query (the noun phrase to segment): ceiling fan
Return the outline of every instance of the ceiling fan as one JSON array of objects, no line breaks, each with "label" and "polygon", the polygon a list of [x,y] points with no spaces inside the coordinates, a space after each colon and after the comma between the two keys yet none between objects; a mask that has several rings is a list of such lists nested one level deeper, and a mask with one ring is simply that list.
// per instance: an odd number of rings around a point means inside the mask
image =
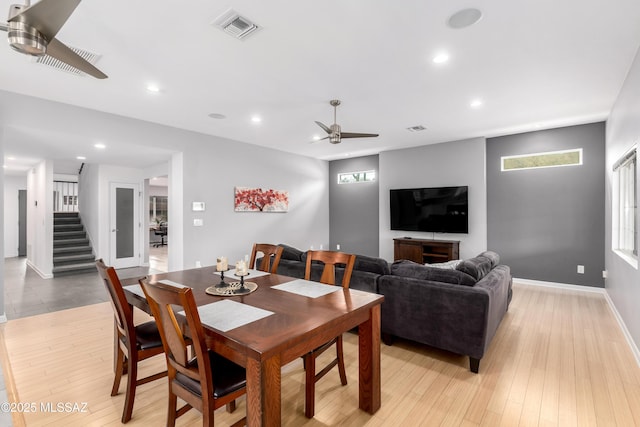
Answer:
[{"label": "ceiling fan", "polygon": [[342,138],[353,138],[376,137],[380,135],[376,134],[364,133],[342,132],[341,127],[336,123],[336,119],[337,107],[341,104],[340,100],[331,100],[330,105],[334,107],[334,123],[329,127],[318,121],[314,121],[329,135],[326,137],[319,140],[329,139],[329,143],[336,144],[340,143]]},{"label": "ceiling fan", "polygon": [[48,55],[98,79],[104,79],[108,76],[102,72],[68,47],[55,38],[56,35],[80,2],[80,0],[42,0],[32,6],[30,4],[30,0],[26,0],[24,5],[11,5],[6,25],[0,25],[0,30],[8,31],[8,40],[11,47],[21,53],[34,56]]}]

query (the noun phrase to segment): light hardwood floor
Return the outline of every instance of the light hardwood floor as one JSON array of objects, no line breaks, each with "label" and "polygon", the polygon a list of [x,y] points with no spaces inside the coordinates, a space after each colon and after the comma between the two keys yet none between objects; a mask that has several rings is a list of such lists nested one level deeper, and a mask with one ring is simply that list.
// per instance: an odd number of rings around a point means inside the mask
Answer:
[{"label": "light hardwood floor", "polygon": [[[282,418],[285,426],[530,426],[640,426],[640,370],[603,295],[515,284],[513,301],[487,353],[481,362],[479,375],[469,372],[467,358],[401,340],[392,346],[382,346],[382,408],[373,416],[358,410],[357,335],[345,333],[345,354],[349,384],[341,388],[337,374],[330,374],[317,384],[316,417],[309,421],[304,416],[304,392],[302,363],[297,361],[283,368],[282,387]],[[7,391],[12,401],[36,404],[38,412],[14,414],[14,426],[119,426],[124,396],[109,397],[112,378],[112,312],[108,302],[69,310],[9,321],[0,327],[0,354],[6,369]],[[166,419],[166,378],[138,388],[131,426],[163,426]],[[41,403],[87,402],[87,413],[48,413],[40,410]],[[216,425],[226,426],[241,417],[246,406],[242,398],[235,413],[228,415],[223,409],[216,412]],[[179,426],[201,426],[200,414],[193,410],[177,422]],[[165,362],[160,358],[144,364],[143,373],[162,368]]]}]

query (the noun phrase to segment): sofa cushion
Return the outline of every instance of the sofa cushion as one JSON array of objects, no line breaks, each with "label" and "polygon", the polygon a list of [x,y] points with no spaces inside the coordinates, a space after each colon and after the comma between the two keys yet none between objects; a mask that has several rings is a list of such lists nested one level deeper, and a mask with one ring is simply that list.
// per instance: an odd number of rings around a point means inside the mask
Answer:
[{"label": "sofa cushion", "polygon": [[492,260],[483,256],[478,256],[476,257],[463,260],[457,267],[457,270],[467,274],[472,277],[475,281],[479,281],[491,271],[492,267]]},{"label": "sofa cushion", "polygon": [[396,276],[409,277],[417,279],[456,284],[467,286],[474,286],[476,282],[474,278],[462,271],[430,267],[407,260],[395,261],[391,266],[391,274]]},{"label": "sofa cushion", "polygon": [[446,262],[426,264],[425,265],[433,268],[437,268],[455,270],[462,260],[451,260]]},{"label": "sofa cushion", "polygon": [[298,261],[301,261],[303,252],[296,248],[284,244],[277,245],[284,248],[281,259],[286,259]]},{"label": "sofa cushion", "polygon": [[500,262],[500,256],[496,253],[492,251],[486,251],[477,256],[481,257],[485,257],[491,261],[491,269],[495,268]]},{"label": "sofa cushion", "polygon": [[356,270],[384,275],[390,273],[389,265],[386,260],[379,258],[372,257],[361,255],[357,255],[356,260],[354,266],[354,270]]}]

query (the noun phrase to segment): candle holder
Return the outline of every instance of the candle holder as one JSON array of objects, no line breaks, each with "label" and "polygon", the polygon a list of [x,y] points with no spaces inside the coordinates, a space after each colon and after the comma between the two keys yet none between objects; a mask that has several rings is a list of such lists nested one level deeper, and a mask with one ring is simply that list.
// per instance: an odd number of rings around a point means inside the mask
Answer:
[{"label": "candle holder", "polygon": [[216,271],[220,273],[221,278],[220,282],[216,285],[214,286],[217,288],[224,288],[229,286],[224,280],[225,277],[224,276],[225,271],[228,271],[228,269],[224,270],[222,270]]},{"label": "candle holder", "polygon": [[252,291],[246,287],[245,286],[244,277],[249,275],[249,272],[247,272],[243,274],[234,273],[235,276],[240,277],[240,287],[232,291],[234,295],[244,295],[248,294]]}]

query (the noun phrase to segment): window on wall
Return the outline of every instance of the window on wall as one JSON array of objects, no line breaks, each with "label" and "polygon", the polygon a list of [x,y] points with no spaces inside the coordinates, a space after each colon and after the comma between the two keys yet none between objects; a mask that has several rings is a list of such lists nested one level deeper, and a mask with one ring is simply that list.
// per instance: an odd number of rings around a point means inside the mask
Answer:
[{"label": "window on wall", "polygon": [[612,237],[613,249],[633,266],[637,268],[638,254],[637,244],[638,240],[637,207],[637,190],[636,186],[637,180],[637,150],[635,147],[623,156],[614,164],[613,171],[613,228]]},{"label": "window on wall", "polygon": [[510,171],[528,169],[556,167],[582,165],[582,148],[577,149],[563,150],[550,152],[536,153],[521,155],[505,156],[501,157],[501,171]]},{"label": "window on wall", "polygon": [[375,181],[376,177],[376,171],[372,170],[367,171],[362,171],[342,173],[338,173],[338,184],[348,184],[364,182],[371,182]]},{"label": "window on wall", "polygon": [[165,196],[151,196],[149,206],[149,221],[152,226],[158,226],[162,224],[166,225],[168,218],[168,198]]}]

